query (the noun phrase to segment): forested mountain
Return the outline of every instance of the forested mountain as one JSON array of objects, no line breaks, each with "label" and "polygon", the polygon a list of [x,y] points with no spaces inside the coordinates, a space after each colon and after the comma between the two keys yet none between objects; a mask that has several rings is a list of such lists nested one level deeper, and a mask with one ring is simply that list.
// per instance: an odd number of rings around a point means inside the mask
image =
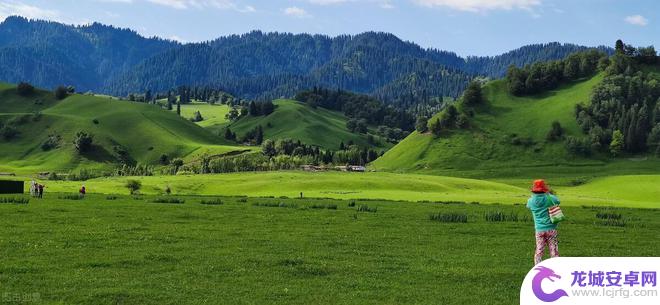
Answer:
[{"label": "forested mountain", "polygon": [[494,57],[473,57],[463,58],[451,52],[423,48],[413,43],[401,40],[392,34],[371,32],[333,37],[321,35],[252,32],[245,34],[222,37],[212,41],[181,45],[175,42],[154,38],[145,38],[128,29],[120,29],[96,23],[84,26],[71,26],[52,22],[28,20],[20,17],[8,17],[0,26],[0,64],[5,68],[0,71],[0,80],[11,82],[27,81],[41,87],[50,88],[60,84],[75,86],[80,91],[93,91],[118,95],[147,91],[162,92],[180,86],[211,86],[244,98],[261,98],[292,97],[296,92],[314,87],[336,88],[373,95],[387,102],[405,107],[429,102],[434,97],[458,97],[469,81],[477,76],[502,77],[510,64],[521,66],[534,62],[558,59],[585,47],[575,45],[554,43],[528,46]]},{"label": "forested mountain", "polygon": [[73,85],[80,91],[92,90],[103,91],[103,81],[131,68],[143,60],[163,51],[179,46],[178,43],[157,38],[144,38],[133,31],[95,23],[83,26],[71,26],[49,21],[30,20],[20,17],[10,16],[0,26],[0,80],[15,83],[22,81],[28,81],[38,86],[51,89],[58,85]]}]

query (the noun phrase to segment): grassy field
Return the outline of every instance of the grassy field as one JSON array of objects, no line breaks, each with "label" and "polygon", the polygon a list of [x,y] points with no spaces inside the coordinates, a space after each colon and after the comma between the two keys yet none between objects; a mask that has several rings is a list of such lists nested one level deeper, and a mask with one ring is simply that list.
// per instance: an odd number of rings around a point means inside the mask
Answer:
[{"label": "grassy field", "polygon": [[[421,203],[376,201],[358,201],[351,207],[349,201],[221,197],[222,205],[202,205],[200,201],[213,199],[201,197],[169,197],[185,200],[183,204],[156,203],[160,197],[119,197],[110,201],[105,196],[93,195],[81,200],[57,199],[64,195],[47,193],[44,200],[32,199],[28,205],[0,204],[0,257],[0,292],[5,302],[49,304],[324,304],[512,304],[517,302],[521,282],[531,266],[534,243],[533,227],[523,206]],[[560,226],[560,251],[563,256],[655,256],[660,245],[660,240],[651,237],[660,234],[660,210],[608,209],[564,207],[569,220]],[[432,214],[445,219],[466,217],[467,223],[454,223],[429,220]],[[609,223],[595,216],[599,213],[617,214],[622,220]],[[486,221],[486,215],[507,215],[507,222]]]},{"label": "grassy field", "polygon": [[[201,114],[204,120],[196,123],[198,125],[205,128],[223,126],[228,123],[228,122],[225,116],[229,111],[229,106],[221,104],[217,104],[213,105],[208,103],[202,102],[191,102],[193,103],[181,105],[181,116],[187,119],[193,118],[195,113],[195,112],[199,111]],[[174,107],[173,110],[175,112],[177,107]]]},{"label": "grassy field", "polygon": [[[268,139],[279,139],[288,138],[301,141],[306,144],[315,145],[329,149],[338,150],[341,142],[346,144],[351,141],[361,146],[372,146],[367,140],[367,136],[350,132],[346,127],[347,117],[340,113],[321,108],[313,108],[296,101],[279,99],[274,101],[276,108],[274,112],[267,116],[245,117],[227,126],[240,137],[261,124],[264,131],[264,137]],[[378,147],[385,148],[392,145],[381,140]]]},{"label": "grassy field", "polygon": [[[215,154],[246,149],[228,144],[221,138],[187,120],[153,105],[124,101],[102,97],[82,95],[72,95],[61,101],[56,101],[50,92],[38,91],[27,97],[17,95],[14,86],[2,85],[0,89],[0,121],[4,123],[13,122],[19,132],[17,137],[10,140],[0,139],[2,150],[0,154],[0,172],[34,173],[42,171],[109,167],[111,162],[116,162],[113,147],[118,145],[126,148],[133,159],[140,163],[153,163],[163,154],[168,154],[170,158],[186,156],[200,149]],[[82,130],[94,135],[94,145],[92,151],[82,155],[76,152],[72,143],[75,133]],[[59,147],[46,151],[41,146],[52,135],[60,136]]]},{"label": "grassy field", "polygon": [[[561,86],[560,88],[538,95],[526,97],[516,97],[509,94],[504,80],[490,81],[484,88],[484,95],[487,101],[485,105],[478,108],[470,129],[452,132],[452,134],[437,138],[430,134],[414,133],[402,141],[383,156],[371,164],[373,169],[400,172],[414,172],[471,177],[480,179],[533,177],[598,176],[660,172],[660,160],[651,157],[611,159],[607,156],[597,155],[587,159],[570,155],[566,150],[562,142],[547,142],[545,138],[554,120],[558,121],[565,130],[566,135],[577,136],[581,134],[575,119],[574,110],[576,104],[588,102],[593,87],[602,80],[603,76],[599,74],[589,79]],[[515,144],[515,138],[530,141],[529,145]]]},{"label": "grassy field", "polygon": [[[529,196],[528,186],[531,180],[515,180],[500,182],[429,175],[385,173],[364,173],[284,171],[286,172],[260,172],[186,176],[116,177],[95,179],[84,182],[90,192],[109,194],[129,194],[124,186],[129,179],[137,179],[143,183],[142,193],[155,195],[164,194],[167,187],[175,194],[186,195],[263,196],[284,196],[294,198],[299,197],[302,191],[305,197],[347,199],[379,199],[413,201],[451,201],[511,204],[524,204]],[[571,206],[591,205],[648,208],[660,208],[660,189],[656,187],[660,182],[660,175],[648,175],[644,176],[615,176],[607,178],[584,181],[578,187],[549,181],[560,196],[564,205]],[[69,181],[44,181],[48,192],[75,192],[83,182]]]}]

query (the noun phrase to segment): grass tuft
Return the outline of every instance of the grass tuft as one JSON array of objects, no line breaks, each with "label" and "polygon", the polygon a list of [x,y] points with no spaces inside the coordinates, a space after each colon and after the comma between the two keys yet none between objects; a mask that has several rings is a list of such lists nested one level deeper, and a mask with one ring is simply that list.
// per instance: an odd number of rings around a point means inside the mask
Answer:
[{"label": "grass tuft", "polygon": [[81,200],[84,198],[78,194],[63,194],[58,196],[58,199],[67,200]]},{"label": "grass tuft", "polygon": [[176,204],[181,204],[185,203],[185,201],[184,199],[174,198],[157,198],[152,200],[153,203],[157,203]]},{"label": "grass tuft", "polygon": [[222,200],[218,198],[214,198],[216,199],[202,200],[201,199],[200,204],[207,205],[220,205],[224,204]]},{"label": "grass tuft", "polygon": [[376,213],[377,211],[377,207],[374,207],[372,208],[367,205],[360,205],[357,210],[359,212],[365,212]]},{"label": "grass tuft", "polygon": [[453,213],[438,213],[432,214],[429,216],[430,220],[434,221],[450,223],[466,223],[468,222],[468,218],[467,214],[463,213],[451,212]]},{"label": "grass tuft", "polygon": [[0,197],[0,203],[9,204],[27,204],[29,203],[29,199],[28,198],[14,197]]}]

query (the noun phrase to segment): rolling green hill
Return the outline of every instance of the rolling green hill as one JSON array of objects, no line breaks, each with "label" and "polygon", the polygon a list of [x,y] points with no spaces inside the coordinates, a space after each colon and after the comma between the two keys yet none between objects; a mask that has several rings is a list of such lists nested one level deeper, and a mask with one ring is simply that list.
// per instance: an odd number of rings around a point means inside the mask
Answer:
[{"label": "rolling green hill", "polygon": [[[437,138],[430,134],[413,133],[370,165],[373,169],[389,171],[433,173],[485,178],[502,177],[554,176],[568,174],[574,176],[585,175],[592,176],[601,170],[614,171],[618,173],[650,173],[660,171],[660,161],[647,159],[621,160],[611,160],[608,156],[596,155],[589,158],[577,157],[568,153],[562,141],[552,142],[546,141],[546,136],[550,129],[552,121],[559,121],[567,136],[580,136],[581,132],[576,122],[574,113],[576,103],[588,103],[593,87],[603,79],[603,75],[599,74],[591,78],[564,85],[555,90],[532,96],[520,97],[512,96],[507,89],[505,80],[492,81],[485,85],[483,89],[487,104],[479,107],[469,129],[456,131],[448,135]],[[621,170],[629,167],[634,170],[629,171]]]},{"label": "rolling green hill", "polygon": [[[75,169],[80,167],[93,168],[107,167],[117,161],[113,149],[116,145],[124,147],[135,161],[145,164],[154,164],[162,154],[167,154],[170,158],[187,156],[199,150],[209,153],[217,154],[244,149],[228,145],[219,137],[189,121],[153,105],[115,100],[109,98],[83,95],[72,95],[60,101],[55,100],[51,92],[37,90],[26,98],[17,94],[15,86],[3,84],[0,88],[0,121],[5,125],[13,125],[19,134],[11,139],[0,138],[0,171],[7,172],[15,171],[28,172]],[[82,130],[94,135],[94,145],[91,151],[82,155],[76,152],[72,143],[74,134]],[[52,135],[59,138],[59,147],[49,150],[42,149],[42,144]]]},{"label": "rolling green hill", "polygon": [[[276,107],[274,112],[267,116],[246,116],[227,126],[231,131],[237,133],[238,139],[261,124],[264,132],[264,138],[271,139],[277,139],[290,138],[309,145],[315,145],[325,148],[335,150],[339,148],[341,142],[347,143],[352,142],[361,146],[375,146],[368,142],[366,135],[353,133],[348,130],[346,126],[348,118],[340,113],[319,107],[313,108],[297,101],[280,99],[273,101]],[[386,148],[392,145],[376,137],[379,147]]]}]

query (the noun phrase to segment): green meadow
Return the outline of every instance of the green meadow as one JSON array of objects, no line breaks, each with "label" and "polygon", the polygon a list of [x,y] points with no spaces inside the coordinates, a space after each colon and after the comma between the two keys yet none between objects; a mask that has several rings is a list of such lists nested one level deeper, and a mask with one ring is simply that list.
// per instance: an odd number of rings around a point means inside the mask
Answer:
[{"label": "green meadow", "polygon": [[257,127],[262,126],[264,133],[264,138],[277,140],[286,138],[298,140],[309,145],[313,145],[337,151],[342,141],[346,144],[350,142],[360,146],[375,146],[388,149],[392,145],[377,137],[379,141],[376,146],[368,142],[366,135],[350,132],[346,126],[348,118],[340,112],[333,111],[318,107],[314,108],[299,102],[292,100],[279,99],[274,101],[275,111],[267,116],[247,116],[226,126],[240,138]]},{"label": "green meadow", "polygon": [[[195,112],[199,111],[203,118],[203,120],[195,123],[198,125],[205,128],[221,125],[228,123],[226,116],[229,111],[229,106],[222,104],[211,104],[203,102],[193,102],[189,104],[185,104],[181,105],[181,116],[185,118],[190,119],[194,117]],[[172,111],[176,111],[176,107],[174,107]]]},{"label": "green meadow", "polygon": [[[45,304],[312,304],[510,304],[517,299],[521,282],[532,265],[534,238],[533,224],[524,206],[465,203],[424,203],[369,200],[298,199],[182,196],[118,196],[92,195],[82,200],[72,200],[64,194],[47,193],[44,199],[31,199],[29,204],[0,204],[0,257],[0,285],[4,303]],[[566,256],[654,256],[660,246],[659,239],[650,237],[660,234],[660,210],[568,206],[563,209],[570,219],[560,226],[560,252]]]},{"label": "green meadow", "polygon": [[[231,173],[227,174],[97,178],[83,182],[69,181],[43,181],[48,192],[75,193],[84,182],[90,192],[106,194],[128,194],[125,184],[129,180],[139,180],[142,184],[141,193],[151,195],[165,194],[167,187],[175,195],[209,195],[258,197],[263,196],[288,197],[297,198],[302,191],[304,197],[343,199],[354,199],[416,201],[452,201],[490,203],[511,205],[525,203],[529,194],[528,188],[531,180],[507,180],[502,182],[430,175],[369,172],[365,173],[282,171],[270,172]],[[580,185],[553,184],[553,188],[566,206],[580,206],[585,205],[648,208],[658,208],[660,175],[625,175],[596,178],[586,181],[580,181]]]}]

